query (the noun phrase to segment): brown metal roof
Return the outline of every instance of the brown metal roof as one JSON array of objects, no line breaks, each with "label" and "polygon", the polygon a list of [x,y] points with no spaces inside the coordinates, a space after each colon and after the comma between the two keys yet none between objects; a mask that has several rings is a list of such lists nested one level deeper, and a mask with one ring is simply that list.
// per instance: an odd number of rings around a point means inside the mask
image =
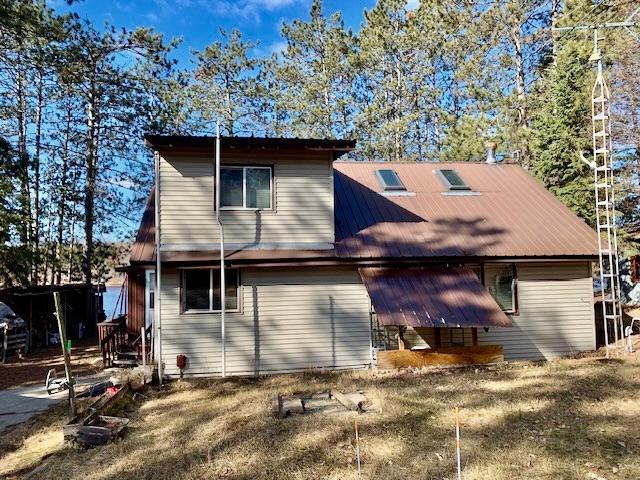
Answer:
[{"label": "brown metal roof", "polygon": [[136,237],[132,246],[130,256],[130,264],[143,263],[150,263],[155,261],[155,188],[150,191]]},{"label": "brown metal roof", "polygon": [[[335,162],[335,192],[336,252],[339,257],[358,258],[411,257],[597,257],[597,238],[595,232],[519,166],[511,164],[494,165],[471,163],[411,163]],[[395,169],[410,194],[383,196],[375,171],[381,168]],[[436,173],[436,169],[455,169],[475,194],[470,195],[464,192],[449,193]]]},{"label": "brown metal roof", "polygon": [[[250,150],[309,150],[334,152],[334,158],[353,150],[356,144],[356,140],[343,140],[299,138],[251,137],[221,136],[221,149]],[[216,137],[211,136],[145,135],[144,139],[147,146],[157,150],[200,150],[204,149],[214,152]]]},{"label": "brown metal roof", "polygon": [[420,327],[507,327],[512,325],[510,318],[503,312],[493,298],[470,269],[459,267],[420,269],[364,268],[359,270],[362,279],[368,291],[379,322],[384,325]]}]

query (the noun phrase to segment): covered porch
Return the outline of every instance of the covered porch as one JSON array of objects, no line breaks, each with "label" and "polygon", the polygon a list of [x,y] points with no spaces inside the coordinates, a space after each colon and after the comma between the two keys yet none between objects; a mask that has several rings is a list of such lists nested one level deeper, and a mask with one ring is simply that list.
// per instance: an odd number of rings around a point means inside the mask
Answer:
[{"label": "covered porch", "polygon": [[503,328],[512,326],[511,319],[505,314],[471,269],[464,267],[447,267],[401,269],[397,268],[363,268],[358,270],[371,299],[373,344],[377,352],[377,367],[385,368],[419,367],[441,365],[475,365],[504,361],[502,345],[479,344],[478,329]]}]

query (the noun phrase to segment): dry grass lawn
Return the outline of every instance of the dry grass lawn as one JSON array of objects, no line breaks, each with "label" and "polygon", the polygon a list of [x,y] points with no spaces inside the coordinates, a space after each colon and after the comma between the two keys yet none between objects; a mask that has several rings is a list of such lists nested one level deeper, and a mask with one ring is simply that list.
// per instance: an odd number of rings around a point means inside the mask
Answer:
[{"label": "dry grass lawn", "polygon": [[[17,430],[22,437],[10,447],[0,442],[0,475],[20,477],[35,464],[28,452],[48,440],[49,455],[44,466],[31,478],[106,479],[355,479],[353,420],[359,418],[364,479],[455,479],[453,407],[461,408],[462,459],[465,479],[639,479],[640,475],[640,359],[603,361],[595,359],[565,360],[540,364],[506,364],[492,369],[408,372],[363,372],[291,375],[266,378],[175,382],[160,392],[148,390],[148,399],[139,406],[124,438],[108,446],[85,451],[61,446],[62,409],[56,410],[47,421]],[[270,415],[270,403],[274,393],[317,392],[335,388],[347,391],[362,389],[382,407],[376,414],[308,415],[279,420]]]}]

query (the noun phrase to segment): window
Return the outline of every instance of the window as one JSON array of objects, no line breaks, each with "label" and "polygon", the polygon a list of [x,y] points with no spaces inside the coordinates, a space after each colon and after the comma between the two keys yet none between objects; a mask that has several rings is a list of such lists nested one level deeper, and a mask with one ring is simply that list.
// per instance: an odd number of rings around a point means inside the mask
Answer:
[{"label": "window", "polygon": [[221,208],[234,209],[271,209],[272,189],[272,171],[271,167],[222,167],[220,174],[220,200]]},{"label": "window", "polygon": [[[182,292],[183,312],[208,312],[221,310],[221,298],[219,269],[184,269],[182,276]],[[238,296],[239,274],[237,269],[225,269],[225,284],[226,282],[225,298],[226,310],[238,310]]]},{"label": "window", "polygon": [[406,190],[406,188],[395,171],[391,169],[378,169],[376,172],[378,179],[382,186],[385,191],[402,191]]},{"label": "window", "polygon": [[471,188],[465,184],[465,183],[456,171],[451,169],[440,169],[442,170],[437,170],[443,182],[448,189],[452,191],[463,190],[471,190]]},{"label": "window", "polygon": [[509,313],[513,313],[517,312],[517,273],[515,264],[484,264],[484,285],[500,306],[502,310]]}]

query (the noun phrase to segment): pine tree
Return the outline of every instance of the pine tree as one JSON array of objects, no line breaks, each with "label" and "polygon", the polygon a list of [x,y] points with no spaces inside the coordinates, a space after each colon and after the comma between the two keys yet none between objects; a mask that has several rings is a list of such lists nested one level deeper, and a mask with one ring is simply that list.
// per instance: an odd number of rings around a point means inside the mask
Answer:
[{"label": "pine tree", "polygon": [[532,128],[532,171],[543,183],[546,187],[577,214],[591,224],[595,223],[593,180],[593,174],[581,159],[580,155],[590,156],[591,146],[591,90],[593,79],[589,58],[592,48],[589,40],[571,38],[559,45],[555,61],[546,72],[538,98]]},{"label": "pine tree", "polygon": [[418,52],[413,42],[417,37],[414,32],[415,24],[413,15],[408,15],[405,0],[381,0],[370,10],[365,12],[365,21],[359,36],[359,71],[361,76],[358,93],[359,114],[357,120],[358,131],[362,132],[366,143],[361,148],[365,156],[376,160],[401,161],[406,155],[410,123],[417,121],[411,99],[412,86],[410,81]]},{"label": "pine tree", "polygon": [[212,124],[219,119],[223,131],[228,135],[250,134],[253,126],[259,119],[259,86],[257,78],[262,61],[251,57],[251,51],[256,45],[251,42],[245,42],[240,31],[235,29],[228,33],[221,28],[222,41],[216,41],[195,55],[198,62],[194,75],[194,82],[191,89],[192,102],[195,110],[199,113],[203,126],[213,132]]},{"label": "pine tree", "polygon": [[351,100],[354,84],[354,72],[351,64],[354,54],[354,41],[352,33],[346,30],[340,12],[327,17],[323,14],[321,0],[313,0],[310,10],[310,17],[309,21],[297,20],[282,26],[282,35],[287,45],[280,55],[276,55],[271,65],[274,70],[274,77],[278,84],[277,110],[290,112],[288,116],[291,131],[294,136],[328,138],[349,137],[352,131],[353,105]]}]

